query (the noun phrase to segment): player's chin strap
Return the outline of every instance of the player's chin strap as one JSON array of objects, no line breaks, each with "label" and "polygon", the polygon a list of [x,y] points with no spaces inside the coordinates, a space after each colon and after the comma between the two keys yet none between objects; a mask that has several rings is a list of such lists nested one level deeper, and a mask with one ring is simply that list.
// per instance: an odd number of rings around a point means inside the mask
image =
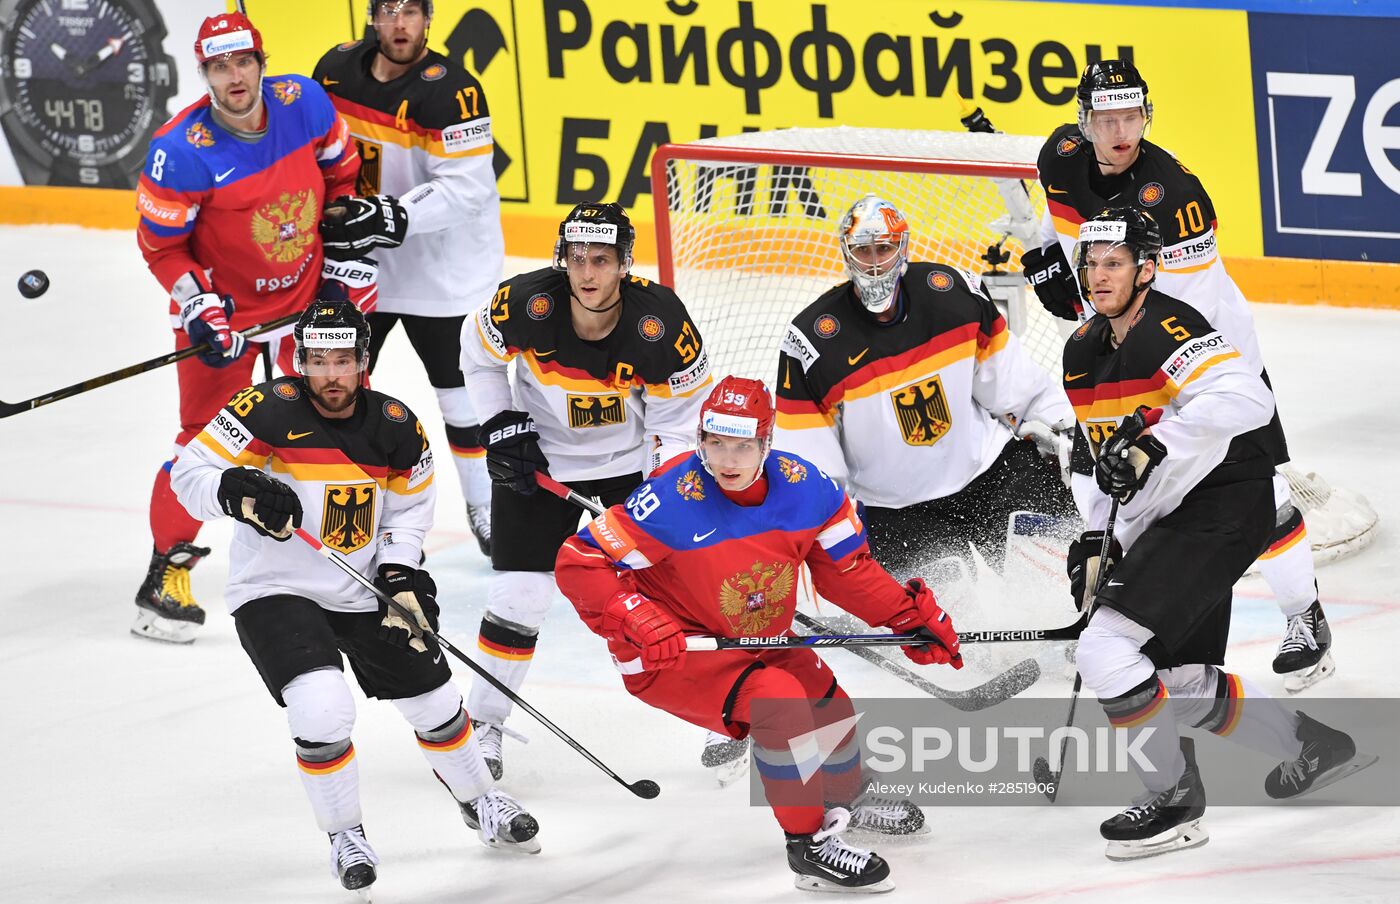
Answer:
[{"label": "player's chin strap", "polygon": [[660,789],[656,782],[646,778],[629,784],[593,754],[484,668],[476,663],[448,640],[435,632],[418,628],[417,618],[391,596],[378,588],[355,567],[303,528],[294,528],[294,534],[404,619],[415,637],[429,639],[470,668],[513,702],[527,712],[571,747],[620,784],[639,797],[649,800],[658,796]]}]

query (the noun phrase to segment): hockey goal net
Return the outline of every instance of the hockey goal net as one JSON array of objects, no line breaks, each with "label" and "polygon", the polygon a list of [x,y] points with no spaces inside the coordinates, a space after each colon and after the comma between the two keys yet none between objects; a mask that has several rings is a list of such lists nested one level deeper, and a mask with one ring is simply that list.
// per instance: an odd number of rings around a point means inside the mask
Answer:
[{"label": "hockey goal net", "polygon": [[[1020,256],[1027,243],[1038,243],[1039,222],[1045,208],[1034,165],[1043,139],[1030,136],[839,127],[752,132],[657,148],[652,170],[660,280],[676,290],[697,322],[717,373],[774,380],[781,341],[791,319],[826,290],[846,279],[835,230],[843,214],[859,197],[873,192],[895,203],[911,226],[910,258],[946,263],[979,275],[1032,359],[1057,377],[1064,338],[1074,326],[1049,316],[1025,289],[1020,274]],[[1320,562],[1338,558],[1364,546],[1373,535],[1376,515],[1364,498],[1292,468],[1285,471],[1308,521],[1309,535]],[[995,246],[1007,259],[994,266],[988,251]]]}]

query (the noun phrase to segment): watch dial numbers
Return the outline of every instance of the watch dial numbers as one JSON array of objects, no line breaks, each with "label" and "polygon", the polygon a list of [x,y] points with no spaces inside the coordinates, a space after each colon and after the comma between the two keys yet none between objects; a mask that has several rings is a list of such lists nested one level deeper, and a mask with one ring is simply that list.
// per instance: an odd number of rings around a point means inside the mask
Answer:
[{"label": "watch dial numbers", "polygon": [[17,79],[28,79],[32,77],[33,71],[33,67],[31,61],[25,57],[20,57],[15,59],[14,64],[14,77]]},{"label": "watch dial numbers", "polygon": [[145,67],[139,63],[131,63],[127,65],[127,82],[133,84],[139,84],[145,81]]}]

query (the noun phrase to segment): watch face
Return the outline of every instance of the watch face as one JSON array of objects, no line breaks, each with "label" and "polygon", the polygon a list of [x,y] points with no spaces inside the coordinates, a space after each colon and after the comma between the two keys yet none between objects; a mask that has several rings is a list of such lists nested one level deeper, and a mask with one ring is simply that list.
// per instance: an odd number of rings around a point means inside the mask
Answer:
[{"label": "watch face", "polygon": [[150,3],[139,0],[20,0],[6,31],[0,57],[11,108],[10,128],[50,158],[53,172],[66,172],[75,184],[100,184],[101,168],[141,153],[152,129],[166,118],[165,103],[173,92],[173,68],[159,46],[164,31]]}]

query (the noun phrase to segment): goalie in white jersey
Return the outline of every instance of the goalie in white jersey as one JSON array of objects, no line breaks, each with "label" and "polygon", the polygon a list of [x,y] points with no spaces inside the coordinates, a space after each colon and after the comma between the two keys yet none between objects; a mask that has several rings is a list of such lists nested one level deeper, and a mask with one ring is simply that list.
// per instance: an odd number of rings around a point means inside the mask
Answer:
[{"label": "goalie in white jersey", "polygon": [[363,831],[352,730],[356,709],[342,669],[344,652],[365,695],[392,700],[412,727],[432,770],[453,795],[467,824],[489,845],[537,852],[537,823],[515,800],[496,790],[440,647],[411,635],[409,624],[301,541],[286,542],[302,524],[416,616],[418,627],[437,629],[436,585],[421,564],[423,538],[433,522],[433,456],[417,418],[399,401],[359,385],[368,361],[369,327],[363,315],[328,283],[295,327],[297,378],[284,378],[241,390],[187,446],[172,469],[172,486],[189,513],[204,521],[228,514],[236,519],[226,597],[242,644],[275,701],[286,710],[303,783],[320,828],[331,837],[333,869],[345,888],[364,889],[375,881],[377,858]]},{"label": "goalie in white jersey", "polygon": [[1018,440],[1008,422],[1042,424],[1058,432],[1055,453],[1068,452],[1065,430],[1073,424],[1073,412],[1061,389],[1027,355],[973,275],[938,263],[908,262],[909,225],[892,203],[870,194],[856,202],[840,222],[839,239],[850,280],[831,289],[794,319],[783,342],[777,377],[777,445],[806,457],[844,485],[861,502],[873,556],[898,579],[909,578],[929,559],[950,556],[966,559],[970,540],[994,567],[1001,567],[1011,513],[1022,510],[1060,517],[1074,516],[1073,500],[1054,466],[1042,461],[1035,443]]},{"label": "goalie in white jersey", "polygon": [[[1068,261],[1072,257],[1081,224],[1106,206],[1131,206],[1154,215],[1166,231],[1156,283],[1162,291],[1188,303],[1227,336],[1255,373],[1268,380],[1249,303],[1225,270],[1216,242],[1217,218],[1213,204],[1199,178],[1169,152],[1144,138],[1153,114],[1147,84],[1130,60],[1109,60],[1088,65],[1078,86],[1078,124],[1066,124],[1053,132],[1040,153],[1038,167],[1048,204],[1042,223],[1042,248],[1027,250],[1022,263],[1044,307],[1053,315],[1072,321],[1095,312],[1091,298],[1081,301],[1081,288]],[[1276,526],[1269,545],[1259,561],[1260,570],[1288,621],[1286,634],[1273,665],[1291,691],[1301,690],[1332,673],[1331,633],[1318,598],[1313,559],[1302,514],[1292,502],[1286,477],[1275,472]],[[1268,430],[1269,449],[1277,467],[1289,462],[1287,443],[1276,409]]]}]

